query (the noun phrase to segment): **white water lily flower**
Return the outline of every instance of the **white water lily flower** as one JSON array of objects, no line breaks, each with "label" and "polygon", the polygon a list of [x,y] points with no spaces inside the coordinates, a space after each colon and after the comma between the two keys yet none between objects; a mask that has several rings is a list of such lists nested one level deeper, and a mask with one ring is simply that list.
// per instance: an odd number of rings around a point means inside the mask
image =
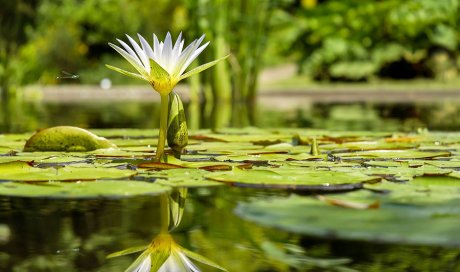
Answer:
[{"label": "white water lily flower", "polygon": [[120,54],[136,69],[138,73],[134,73],[109,65],[105,65],[109,68],[128,76],[148,81],[160,95],[168,95],[179,81],[204,70],[214,65],[221,60],[227,57],[227,56],[202,65],[184,74],[187,68],[209,44],[209,42],[201,45],[205,35],[195,40],[184,49],[184,41],[181,33],[175,43],[173,44],[170,33],[168,31],[164,42],[160,42],[155,34],[153,34],[153,47],[140,35],[138,34],[140,45],[132,38],[128,35],[126,35],[132,47],[120,39],[117,40],[123,48],[111,43],[108,44]]},{"label": "white water lily flower", "polygon": [[149,246],[132,248],[111,254],[107,257],[110,258],[125,255],[144,250],[140,256],[124,271],[127,272],[197,272],[202,271],[190,260],[192,259],[208,265],[226,272],[227,270],[204,257],[196,253],[190,251],[182,247],[175,242],[170,234],[166,233],[161,233],[151,243]]}]

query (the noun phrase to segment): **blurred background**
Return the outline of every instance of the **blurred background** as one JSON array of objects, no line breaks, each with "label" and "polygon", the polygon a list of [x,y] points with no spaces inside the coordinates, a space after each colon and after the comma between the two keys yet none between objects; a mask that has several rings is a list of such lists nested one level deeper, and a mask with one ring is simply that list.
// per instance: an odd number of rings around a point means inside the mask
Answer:
[{"label": "blurred background", "polygon": [[0,0],[0,89],[1,93],[0,132],[24,132],[55,125],[73,125],[88,128],[153,128],[158,126],[159,96],[144,82],[131,79],[106,68],[105,63],[130,70],[129,64],[107,44],[118,39],[126,40],[125,33],[134,36],[138,33],[152,41],[152,32],[162,38],[170,31],[175,39],[181,31],[188,43],[205,33],[210,44],[192,67],[231,53],[230,59],[182,83],[177,89],[186,104],[188,124],[191,129],[252,126],[269,127],[306,127],[339,130],[394,130],[411,131],[422,128],[433,130],[458,130],[460,126],[460,59],[459,0],[199,0]]}]

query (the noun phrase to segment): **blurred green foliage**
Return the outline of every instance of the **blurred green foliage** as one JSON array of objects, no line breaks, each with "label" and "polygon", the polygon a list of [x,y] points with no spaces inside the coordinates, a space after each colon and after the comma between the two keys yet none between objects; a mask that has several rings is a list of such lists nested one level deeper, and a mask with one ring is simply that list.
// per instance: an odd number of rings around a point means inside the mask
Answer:
[{"label": "blurred green foliage", "polygon": [[[115,58],[111,49],[107,46],[107,42],[113,42],[117,37],[122,39],[125,33],[132,35],[136,33],[164,33],[171,28],[171,18],[164,15],[174,13],[179,1],[154,0],[144,1],[122,0],[90,0],[86,1],[68,0],[53,1],[49,0],[41,0],[34,15],[36,25],[28,25],[26,29],[27,41],[20,49],[17,58],[21,77],[19,81],[23,84],[35,83],[38,79],[41,83],[57,83],[57,76],[63,71],[74,73],[82,73],[86,77],[80,77],[81,83],[97,83],[102,77],[115,77],[114,82],[127,83],[123,76],[116,77],[105,68],[101,69],[103,65],[101,59],[107,62],[117,64],[119,58]],[[94,76],[95,70],[98,76]]]},{"label": "blurred green foliage", "polygon": [[371,0],[328,0],[326,1],[302,1],[302,8],[290,11],[290,15],[280,16],[286,20],[294,20],[296,27],[289,32],[283,42],[288,45],[286,49],[296,54],[301,70],[321,80],[367,80],[375,76],[405,79],[417,77],[439,77],[445,79],[455,77],[458,71],[460,33],[457,26],[460,21],[458,0],[410,0],[406,1],[392,0],[379,1]]},{"label": "blurred green foliage", "polygon": [[[186,39],[196,38],[204,32],[214,48],[201,57],[203,61],[228,52],[233,53],[229,64],[223,64],[216,68],[216,74],[231,73],[231,79],[212,80],[223,94],[230,84],[237,89],[236,99],[253,96],[258,70],[264,64],[273,64],[290,61],[298,61],[300,71],[312,75],[315,79],[329,80],[361,81],[379,77],[402,78],[429,77],[447,79],[457,76],[460,64],[459,49],[460,33],[458,29],[460,0],[410,0],[406,1],[390,0],[379,1],[373,0],[304,0],[300,1],[288,0],[242,1],[206,0],[193,1],[187,0],[90,0],[86,1],[70,0],[35,0],[31,1],[9,1],[1,11],[0,51],[3,55],[0,75],[5,73],[6,67],[4,59],[8,56],[14,79],[18,84],[43,83],[62,83],[55,76],[64,71],[83,75],[76,81],[62,81],[66,83],[98,83],[103,77],[111,77],[115,83],[134,83],[129,79],[112,73],[103,67],[104,62],[124,66],[124,61],[117,57],[107,45],[127,33],[131,35],[156,32],[161,38],[169,30],[176,35],[181,31],[187,32]],[[214,78],[211,71],[205,77]]]}]

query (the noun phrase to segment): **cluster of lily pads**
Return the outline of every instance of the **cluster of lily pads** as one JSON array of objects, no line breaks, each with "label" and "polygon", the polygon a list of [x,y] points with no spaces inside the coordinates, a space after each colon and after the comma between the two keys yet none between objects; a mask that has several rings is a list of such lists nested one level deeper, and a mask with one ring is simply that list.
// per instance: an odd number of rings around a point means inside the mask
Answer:
[{"label": "cluster of lily pads", "polygon": [[426,133],[413,134],[362,132],[337,132],[303,129],[227,129],[216,132],[206,130],[191,132],[188,145],[180,159],[168,155],[167,163],[155,161],[156,138],[151,137],[153,130],[92,130],[107,139],[104,148],[86,151],[96,136],[92,134],[82,137],[80,142],[61,145],[62,150],[40,151],[40,141],[27,141],[31,134],[0,135],[0,195],[11,197],[72,198],[116,197],[164,193],[175,187],[234,186],[289,191],[294,194],[256,200],[238,205],[236,212],[239,216],[258,223],[302,234],[331,237],[426,244],[460,245],[460,235],[457,230],[460,219],[460,163],[460,133]]}]

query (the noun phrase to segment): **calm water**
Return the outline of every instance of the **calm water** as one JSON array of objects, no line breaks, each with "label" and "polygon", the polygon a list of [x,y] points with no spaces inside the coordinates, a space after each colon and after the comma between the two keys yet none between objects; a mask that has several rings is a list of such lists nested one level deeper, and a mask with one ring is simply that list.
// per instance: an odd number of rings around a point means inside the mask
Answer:
[{"label": "calm water", "polygon": [[[430,130],[455,131],[460,129],[460,101],[445,101],[432,103],[309,103],[302,107],[282,111],[261,105],[256,109],[254,125],[260,127],[301,127],[337,130],[404,131],[408,132],[417,130],[419,128],[426,128]],[[86,128],[157,128],[159,121],[159,105],[150,103],[128,102],[80,104],[76,103],[59,104],[55,103],[33,103],[10,105],[10,112],[0,112],[0,131],[24,132],[33,131],[40,128],[58,125],[71,125]],[[213,112],[202,107],[200,121],[201,127],[207,128],[212,127]],[[233,123],[237,123],[234,119]]]},{"label": "calm water", "polygon": [[[238,203],[272,195],[288,195],[285,191],[263,191],[225,187],[189,190],[189,196],[186,201],[183,220],[173,234],[174,239],[181,245],[214,261],[231,271],[350,271],[354,269],[358,271],[460,271],[460,249],[431,246],[400,245],[326,239],[302,236],[275,229],[262,227],[239,218],[233,212]],[[134,246],[147,245],[160,231],[160,198],[151,196],[126,199],[69,201],[45,199],[0,198],[0,271],[124,271],[140,253],[110,259],[105,258],[108,254]],[[361,103],[351,104],[329,103],[316,103],[302,108],[281,112],[259,107],[257,116],[256,125],[263,127],[307,127],[337,130],[395,130],[412,131],[422,126],[434,130],[458,130],[460,126],[460,107],[454,103],[422,104],[375,104]],[[14,108],[14,113],[2,114],[2,124],[17,132],[32,131],[37,128],[58,125],[72,125],[89,128],[153,128],[158,126],[158,107],[149,103],[100,103],[83,105],[73,104],[32,104]],[[292,245],[299,246],[306,260],[298,270],[288,265],[289,259],[272,248],[291,249]],[[217,271],[205,266],[199,266],[205,271]]]},{"label": "calm water", "polygon": [[[361,271],[460,271],[460,249],[422,246],[398,245],[322,239],[301,236],[274,229],[261,227],[236,217],[233,211],[238,202],[279,194],[286,195],[286,192],[272,191],[262,191],[224,187],[210,189],[198,189],[190,190],[185,203],[184,216],[178,228],[172,232],[177,243],[216,262],[231,271],[348,271],[352,268]],[[0,204],[0,271],[124,271],[140,253],[110,259],[106,259],[107,254],[134,246],[147,245],[159,231],[159,197],[139,197],[125,200],[86,200],[72,201],[2,198]],[[267,245],[285,246],[286,244],[297,245],[304,249],[309,261],[298,270],[288,267]],[[341,260],[344,264],[336,266],[331,265],[333,260]],[[205,271],[217,271],[205,266],[199,266]]]}]

